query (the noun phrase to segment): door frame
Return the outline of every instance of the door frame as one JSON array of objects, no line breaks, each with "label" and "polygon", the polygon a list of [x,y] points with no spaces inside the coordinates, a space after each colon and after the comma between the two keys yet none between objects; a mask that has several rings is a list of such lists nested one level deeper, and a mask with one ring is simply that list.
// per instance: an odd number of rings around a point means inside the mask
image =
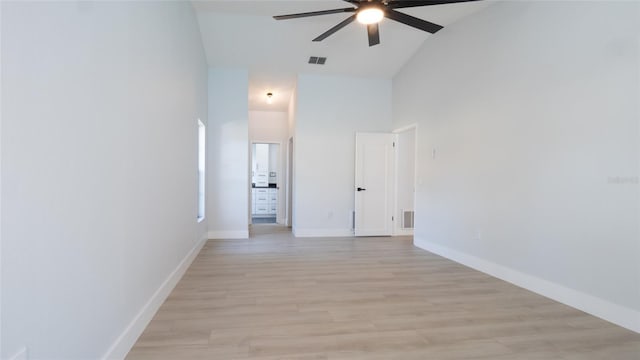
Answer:
[{"label": "door frame", "polygon": [[[252,220],[252,207],[251,205],[253,200],[252,195],[252,181],[253,147],[256,144],[274,144],[278,145],[278,167],[281,171],[284,167],[282,159],[282,142],[269,140],[250,139],[249,143],[248,170],[248,197],[249,201],[248,206],[248,221],[249,225],[253,225]],[[276,214],[276,224],[283,224],[278,222],[278,218],[282,213],[286,214],[286,202],[285,200],[283,212],[280,211],[280,198],[281,200],[280,191],[282,187],[281,177],[284,182],[286,187],[287,180],[285,175],[284,177],[278,175],[278,204]],[[284,223],[287,218],[280,218]],[[278,170],[278,174],[285,173]]]},{"label": "door frame", "polygon": [[289,136],[287,143],[286,184],[286,192],[285,213],[286,211],[285,224],[286,226],[292,228],[293,226],[293,188],[294,178],[293,174],[294,170],[294,163],[293,159],[294,155],[294,140],[293,136]]},{"label": "door frame", "polygon": [[[395,223],[396,191],[396,186],[395,182],[397,177],[396,175],[397,169],[397,152],[395,146],[397,139],[397,134],[390,132],[356,132],[355,136],[354,181],[354,208],[353,229],[353,233],[355,237],[364,236],[394,236]],[[392,183],[388,192],[388,197],[386,201],[386,207],[391,219],[387,218],[388,224],[389,226],[388,233],[382,234],[367,234],[365,230],[365,234],[357,234],[358,214],[358,202],[357,187],[364,185],[358,183],[359,179],[358,178],[358,135],[382,135],[389,136],[392,143],[391,151],[393,152],[388,159],[393,163],[385,169],[387,177]]]},{"label": "door frame", "polygon": [[398,179],[399,172],[398,165],[398,151],[395,152],[396,160],[395,158],[394,179],[394,212],[397,218],[393,225],[393,236],[398,236],[413,235],[415,228],[415,216],[416,194],[415,189],[417,188],[418,168],[418,123],[413,123],[393,130],[392,133],[396,135],[396,142],[399,146],[399,134],[410,131],[414,131],[414,174],[413,185],[414,189],[413,198],[414,224],[414,228],[411,230],[404,230],[400,228],[401,221],[400,216],[401,216],[398,201],[398,192],[399,194]]}]

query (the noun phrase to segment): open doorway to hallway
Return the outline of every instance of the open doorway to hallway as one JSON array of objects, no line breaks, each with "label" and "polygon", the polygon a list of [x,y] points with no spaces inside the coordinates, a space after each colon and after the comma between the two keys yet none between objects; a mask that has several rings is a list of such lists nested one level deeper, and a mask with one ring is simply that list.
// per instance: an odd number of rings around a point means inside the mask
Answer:
[{"label": "open doorway to hallway", "polygon": [[280,161],[280,144],[276,143],[252,143],[251,148],[251,177],[252,181],[251,188],[251,224],[273,224],[277,223],[279,211],[280,185],[283,180]]},{"label": "open doorway to hallway", "polygon": [[288,117],[286,112],[276,111],[253,111],[249,111],[249,162],[247,166],[249,173],[250,182],[247,189],[249,196],[248,216],[249,224],[285,224],[287,209],[286,197],[287,181],[287,152],[288,128],[287,123]]},{"label": "open doorway to hallway", "polygon": [[[294,91],[298,76],[294,73],[255,69],[250,71],[248,95],[249,105],[249,122],[248,126],[249,138],[248,149],[251,158],[247,165],[248,173],[250,181],[247,188],[249,201],[247,215],[250,227],[260,224],[278,224],[291,226],[290,215],[290,172],[289,162],[291,157],[289,139],[293,136],[295,128],[295,102]],[[260,155],[260,148],[264,149],[269,148],[268,152],[264,152]]]}]

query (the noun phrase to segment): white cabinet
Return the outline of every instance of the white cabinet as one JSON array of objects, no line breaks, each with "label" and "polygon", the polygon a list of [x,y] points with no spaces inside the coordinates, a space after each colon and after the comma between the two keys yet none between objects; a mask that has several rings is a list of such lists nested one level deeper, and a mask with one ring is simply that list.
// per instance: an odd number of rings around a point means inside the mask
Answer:
[{"label": "white cabinet", "polygon": [[269,206],[267,205],[260,204],[256,204],[256,209],[254,214],[257,215],[268,215],[269,213]]},{"label": "white cabinet", "polygon": [[269,214],[277,215],[277,190],[279,189],[273,188],[269,188],[268,195]]},{"label": "white cabinet", "polygon": [[266,187],[269,185],[269,181],[268,172],[257,171],[255,173],[253,181],[257,187]]},{"label": "white cabinet", "polygon": [[277,195],[278,189],[274,188],[252,188],[252,214],[257,215],[277,215]]},{"label": "white cabinet", "polygon": [[267,215],[269,210],[269,199],[268,188],[252,188],[252,213],[256,215]]}]

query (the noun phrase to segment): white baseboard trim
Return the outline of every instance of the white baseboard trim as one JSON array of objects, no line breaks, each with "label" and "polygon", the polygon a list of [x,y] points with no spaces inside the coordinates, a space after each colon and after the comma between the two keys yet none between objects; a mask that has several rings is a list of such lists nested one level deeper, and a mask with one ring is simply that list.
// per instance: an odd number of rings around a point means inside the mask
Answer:
[{"label": "white baseboard trim", "polygon": [[414,231],[411,229],[397,229],[393,235],[394,236],[410,236],[414,235]]},{"label": "white baseboard trim", "polygon": [[352,229],[304,229],[296,228],[294,232],[294,237],[353,237],[354,235]]},{"label": "white baseboard trim", "polygon": [[208,238],[211,239],[248,239],[249,237],[249,231],[247,230],[234,230],[232,231],[209,231],[208,234]]},{"label": "white baseboard trim", "polygon": [[124,359],[137,340],[151,320],[159,308],[166,299],[200,251],[207,240],[201,240],[190,251],[156,291],[135,317],[124,330],[108,350],[101,360]]},{"label": "white baseboard trim", "polygon": [[414,238],[414,245],[420,248],[436,254],[508,282],[582,311],[638,333],[640,333],[640,311],[618,305],[594,296],[530,275],[515,270],[472,255],[469,255],[447,247],[429,242],[419,238]]},{"label": "white baseboard trim", "polygon": [[10,360],[28,360],[28,351],[26,347],[24,347],[21,349],[15,354],[8,359]]}]

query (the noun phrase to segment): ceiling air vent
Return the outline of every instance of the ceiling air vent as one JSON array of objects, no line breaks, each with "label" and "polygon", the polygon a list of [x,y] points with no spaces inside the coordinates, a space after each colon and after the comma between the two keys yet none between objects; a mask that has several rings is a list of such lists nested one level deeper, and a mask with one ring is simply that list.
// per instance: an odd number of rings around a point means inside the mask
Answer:
[{"label": "ceiling air vent", "polygon": [[308,63],[310,64],[314,64],[323,65],[325,64],[327,58],[325,57],[321,57],[311,56],[309,59]]}]

